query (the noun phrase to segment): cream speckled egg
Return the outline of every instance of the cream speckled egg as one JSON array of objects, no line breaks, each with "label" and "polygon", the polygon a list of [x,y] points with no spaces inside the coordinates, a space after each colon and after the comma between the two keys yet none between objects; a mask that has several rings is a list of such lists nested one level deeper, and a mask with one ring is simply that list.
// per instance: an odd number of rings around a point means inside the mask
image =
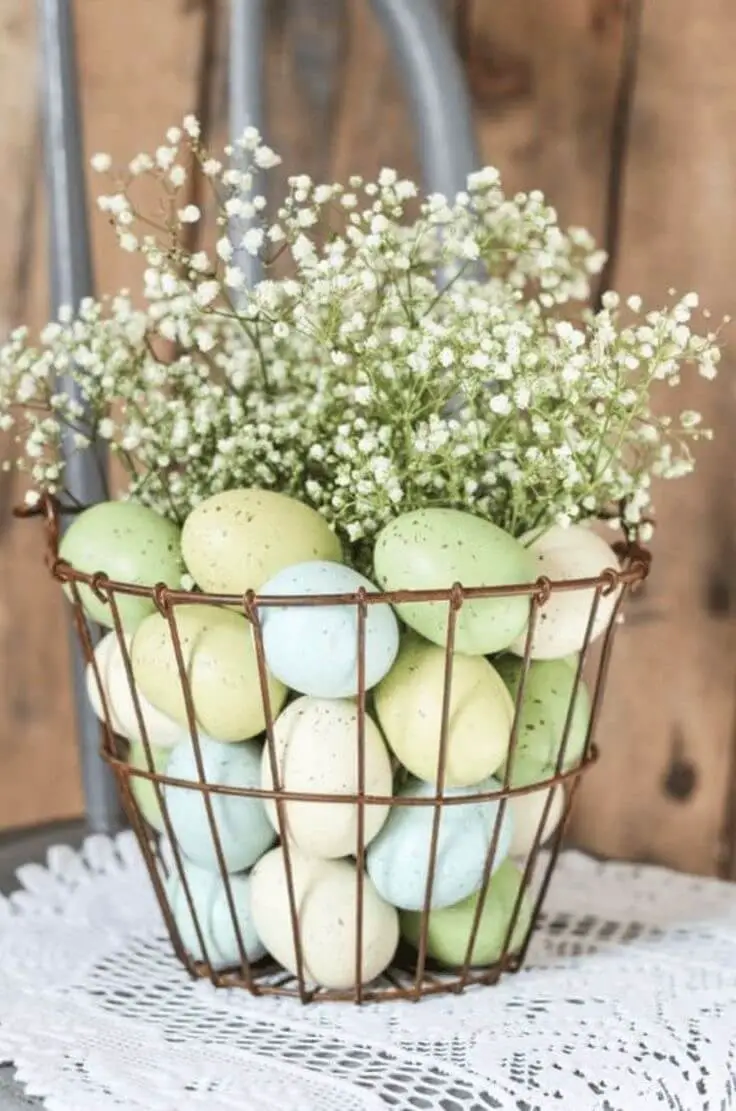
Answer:
[{"label": "cream speckled egg", "polygon": [[[532,661],[529,666],[520,713],[517,742],[512,757],[513,762],[511,780],[512,786],[524,786],[545,780],[555,774],[572,697],[575,690],[576,669],[565,659]],[[590,696],[582,677],[577,690],[562,766],[563,770],[575,766],[584,751],[590,719]],[[497,670],[508,687],[511,695],[515,700],[521,678],[523,662],[516,657],[508,655],[494,661]]]},{"label": "cream speckled egg", "polygon": [[[155,784],[151,781],[143,777],[131,775],[128,780],[133,796],[142,815],[147,823],[158,832],[163,832],[165,825]],[[130,744],[126,762],[133,768],[150,771],[146,750],[142,743]],[[151,745],[150,750],[154,772],[165,774],[172,750]],[[162,784],[160,791],[165,790]]]},{"label": "cream speckled egg", "polygon": [[[275,835],[260,798],[217,793],[210,795],[211,808],[227,872],[237,872],[251,867],[274,843]],[[213,871],[220,870],[217,850],[203,791],[167,784],[165,788],[165,802],[174,836],[185,855],[200,866]],[[258,788],[260,784],[261,745],[253,741],[237,744],[223,744],[200,735],[199,741],[206,782],[210,784],[238,788]],[[172,751],[166,773],[168,777],[195,783],[200,782],[195,752],[191,743],[183,743]]]},{"label": "cream speckled egg", "polygon": [[[165,885],[167,898],[184,948],[195,961],[208,960],[210,967],[218,970],[241,964],[241,958],[237,930],[232,916],[225,886],[220,875],[205,870],[187,861],[184,865],[184,874],[196,917],[196,926],[189,904],[185,887],[179,874],[175,871],[168,876]],[[265,949],[257,935],[252,921],[250,876],[241,874],[228,877],[241,941],[249,962],[256,962],[265,955]],[[200,934],[205,948],[203,952]]]},{"label": "cream speckled egg", "polygon": [[[356,795],[358,788],[358,708],[354,701],[318,699],[303,697],[290,704],[275,722],[274,736],[281,786],[288,791],[336,795]],[[287,801],[284,806],[289,837],[303,853],[314,857],[333,858],[357,854],[358,807],[355,803],[304,801]],[[389,755],[378,728],[366,713],[365,720],[365,794],[390,797],[392,793],[392,772]],[[366,804],[364,811],[364,837],[366,845],[375,837],[387,817],[388,806]],[[265,744],[262,759],[262,787],[269,790],[273,788],[269,750]],[[275,803],[266,801],[266,810],[273,825],[278,831],[278,817]]]},{"label": "cream speckled egg", "polygon": [[[114,732],[134,743],[139,743],[143,740],[121,648],[116,634],[113,630],[101,639],[95,649],[95,658],[105,693]],[[154,707],[142,693],[138,691],[139,706],[149,743],[159,748],[170,748],[189,736],[188,731]],[[89,700],[95,714],[103,721],[105,716],[93,667],[91,663],[86,667],[86,683]],[[130,651],[132,639],[126,635],[126,642]]]},{"label": "cream speckled egg", "polygon": [[[445,651],[410,632],[403,638],[398,658],[391,671],[375,691],[375,709],[386,739],[400,762],[419,779],[433,781],[437,779],[445,679]],[[505,759],[514,711],[513,702],[505,685],[490,663],[484,657],[455,654],[453,658],[446,753],[445,782],[448,786],[465,786],[477,783],[495,771]]]},{"label": "cream speckled egg", "polygon": [[[554,582],[597,577],[606,569],[619,569],[618,559],[608,544],[590,528],[580,525],[566,527],[554,526],[530,543],[528,550],[535,564],[534,577],[545,576]],[[553,594],[539,612],[534,633],[531,656],[536,659],[554,659],[581,652],[595,594],[595,589],[574,590]],[[610,620],[620,589],[607,596],[601,595],[591,635],[591,642],[603,633]],[[509,649],[520,656],[524,656],[526,637],[526,631],[517,637]]]},{"label": "cream speckled egg", "polygon": [[[522,881],[522,874],[514,863],[507,860],[502,864],[489,883],[470,960],[470,966],[490,965],[500,959],[513,921]],[[477,893],[455,905],[431,911],[428,916],[427,955],[450,967],[457,967],[464,964],[469,944],[478,901]],[[531,923],[532,903],[526,891],[521,898],[518,911],[508,945],[508,953],[518,952],[523,944]],[[422,914],[405,912],[401,916],[401,931],[404,938],[417,949],[420,941]]]},{"label": "cream speckled egg", "polygon": [[217,494],[207,499],[194,509],[185,522],[182,534],[182,551],[187,568],[202,589],[214,593],[241,594],[250,589],[258,591],[266,581],[286,567],[311,560],[341,560],[341,548],[338,540],[323,518],[316,510],[282,494],[258,489],[238,489]]},{"label": "cream speckled egg", "polygon": [[[468,796],[468,802],[444,806],[441,811],[431,903],[433,907],[447,906],[459,901],[480,887],[500,803],[494,800],[474,802],[472,796],[477,793],[499,790],[501,784],[490,778],[474,787],[445,789],[444,794],[449,797]],[[429,872],[432,831],[435,810],[433,806],[404,805],[393,807],[386,823],[367,852],[367,870],[379,894],[392,905],[409,910],[419,910],[424,906]],[[494,868],[499,866],[507,854],[511,837],[512,819],[506,807],[499,834],[494,859]],[[399,797],[428,798],[435,794],[435,785],[412,780],[397,793]]]},{"label": "cream speckled egg", "polygon": [[[245,617],[228,609],[206,605],[189,604],[175,607],[175,617],[191,691],[198,726],[208,735],[219,741],[238,741],[256,736],[265,729],[265,717],[252,629]],[[156,708],[182,725],[187,726],[186,706],[179,676],[171,633],[166,619],[158,613],[147,618],[136,633],[132,647],[132,660],[135,679],[143,693]],[[286,690],[279,681],[269,676],[270,713],[275,717],[286,699]]]},{"label": "cream speckled egg", "polygon": [[[536,577],[533,562],[525,548],[513,537],[488,521],[458,510],[429,508],[406,513],[389,523],[378,536],[374,552],[374,563],[377,580],[385,590],[418,589],[448,589],[457,581],[465,587],[494,586],[529,583]],[[519,596],[465,601],[458,615],[455,636],[455,651],[470,655],[484,655],[505,649],[522,630],[528,621],[529,597]],[[442,646],[446,643],[449,605],[445,602],[417,602],[399,604],[396,609],[407,625],[435,644]]]},{"label": "cream speckled egg", "polygon": [[[294,847],[289,848],[305,981],[325,988],[348,989],[355,986],[356,972],[357,896],[358,874],[354,862],[345,860],[323,860],[305,857]],[[297,966],[283,848],[277,848],[265,856],[254,868],[251,879],[253,921],[263,944],[279,964],[296,976]],[[381,974],[392,961],[398,942],[398,916],[396,910],[381,899],[368,877],[363,877],[363,891],[361,983],[369,983]]]},{"label": "cream speckled egg", "polygon": [[[320,698],[343,698],[355,696],[358,691],[358,605],[319,605],[313,606],[264,607],[261,612],[265,655],[271,672],[294,691]],[[376,594],[376,588],[368,579],[344,565],[325,561],[312,561],[287,568],[266,583],[260,593],[264,596],[354,594],[361,588]],[[398,623],[390,606],[380,604],[367,606],[365,625],[365,690],[370,689],[386,675],[397,654],[399,640]]]},{"label": "cream speckled egg", "polygon": [[533,846],[550,791],[552,796],[539,845],[544,845],[558,828],[564,812],[565,798],[562,787],[534,791],[511,798],[508,803],[513,823],[513,829],[509,853],[513,857],[527,857]]},{"label": "cream speckled egg", "polygon": [[[183,568],[181,560],[180,533],[179,527],[149,508],[134,502],[108,501],[90,507],[76,517],[65,533],[59,549],[60,556],[78,570],[89,573],[104,572],[111,580],[149,586],[163,582],[174,589],[179,587]],[[156,609],[151,599],[117,594],[116,598],[122,624],[127,632],[134,632],[143,619]],[[113,628],[113,618],[110,606],[96,597],[89,587],[81,584],[79,591],[84,609],[91,618],[103,625]]]}]

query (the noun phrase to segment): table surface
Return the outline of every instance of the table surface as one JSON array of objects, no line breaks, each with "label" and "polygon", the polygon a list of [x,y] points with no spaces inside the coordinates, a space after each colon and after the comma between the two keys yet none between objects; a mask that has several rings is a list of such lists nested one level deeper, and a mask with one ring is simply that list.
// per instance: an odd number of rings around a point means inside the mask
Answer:
[{"label": "table surface", "polygon": [[[0,835],[0,892],[7,894],[16,887],[15,876],[18,867],[29,862],[44,863],[48,848],[56,844],[65,843],[75,847],[81,845],[86,830],[82,821],[56,823],[30,830],[10,831]],[[15,1071],[10,1065],[0,1062],[0,1111],[26,1111],[30,1108],[41,1108],[41,1100],[25,1096],[23,1087],[15,1079]]]}]

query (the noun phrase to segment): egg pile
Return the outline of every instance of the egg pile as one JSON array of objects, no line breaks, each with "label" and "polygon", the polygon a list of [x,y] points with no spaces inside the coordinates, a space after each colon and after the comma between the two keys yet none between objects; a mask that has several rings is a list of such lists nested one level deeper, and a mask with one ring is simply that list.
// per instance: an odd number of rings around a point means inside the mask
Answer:
[{"label": "egg pile", "polygon": [[[185,571],[214,602],[177,604],[162,614],[151,599],[116,594],[113,606],[84,586],[79,598],[92,619],[113,629],[100,640],[86,677],[92,706],[128,743],[131,766],[165,773],[164,816],[154,784],[142,776],[129,779],[140,813],[152,829],[173,835],[184,863],[186,885],[175,871],[167,883],[169,903],[183,944],[191,955],[220,969],[269,954],[294,975],[298,964],[292,928],[292,900],[298,921],[303,976],[318,986],[341,989],[355,986],[357,855],[364,863],[362,906],[362,982],[374,980],[394,958],[400,937],[417,948],[428,897],[427,955],[450,967],[464,963],[476,914],[479,921],[470,964],[483,966],[499,958],[515,917],[510,949],[521,946],[532,914],[518,862],[530,852],[545,812],[544,839],[559,825],[565,804],[561,786],[518,795],[504,807],[482,796],[499,789],[506,774],[512,786],[531,786],[555,774],[594,591],[554,592],[536,621],[511,768],[506,766],[530,613],[527,594],[466,599],[456,614],[448,707],[444,706],[449,605],[446,601],[370,602],[375,593],[531,583],[541,573],[554,580],[596,576],[616,563],[612,550],[594,532],[577,525],[518,540],[491,523],[460,511],[430,508],[400,515],[379,533],[374,547],[374,583],[344,563],[338,540],[318,512],[279,493],[244,488],[211,496],[192,511],[181,531],[151,510],[126,502],[106,502],[79,515],[64,536],[60,555],[77,569],[121,582],[178,587]],[[584,750],[590,714],[590,697],[580,681],[569,724],[564,766],[573,766]],[[241,608],[222,603],[222,595],[245,596],[249,590],[270,601],[258,609],[266,668],[259,667],[254,628]],[[284,790],[303,797],[277,801],[257,795],[202,792],[201,781],[232,790]],[[435,806],[443,716],[448,713],[442,790],[450,801],[439,812]],[[614,593],[600,599],[593,636],[604,631],[616,599]],[[492,844],[493,868],[480,911],[478,904]],[[343,596],[341,601],[308,605],[303,601],[317,595]],[[360,670],[367,696],[362,724],[358,701]],[[274,723],[272,744],[265,742],[266,705]],[[344,597],[360,594],[367,601],[362,608]],[[362,809],[349,798],[362,793],[368,800]],[[430,876],[432,837],[436,838],[435,868]],[[186,673],[190,699],[181,685],[180,664]],[[230,898],[221,874],[229,873]]]}]

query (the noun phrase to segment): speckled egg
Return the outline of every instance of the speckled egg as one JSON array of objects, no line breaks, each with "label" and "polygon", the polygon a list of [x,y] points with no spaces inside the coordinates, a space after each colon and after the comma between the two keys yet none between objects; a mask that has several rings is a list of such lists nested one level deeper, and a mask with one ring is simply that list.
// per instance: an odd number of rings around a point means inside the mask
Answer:
[{"label": "speckled egg", "polygon": [[[375,710],[387,741],[400,762],[419,779],[433,781],[437,779],[445,680],[445,651],[410,632],[403,638],[399,655],[394,667],[374,692]],[[514,707],[507,688],[490,663],[482,657],[457,654],[453,656],[446,753],[445,782],[448,786],[466,786],[478,783],[496,770],[504,760],[507,752]]]},{"label": "speckled egg", "polygon": [[[95,649],[97,666],[103,686],[114,732],[134,743],[141,743],[143,739],[139,723],[120,644],[113,630],[101,639]],[[158,711],[139,690],[138,695],[139,706],[149,744],[161,748],[170,748],[190,735],[181,724]],[[86,684],[89,700],[94,712],[103,721],[105,716],[98,684],[91,662],[86,669]],[[132,637],[125,637],[129,653],[132,645]]]},{"label": "speckled egg", "polygon": [[[336,795],[355,795],[358,790],[358,707],[354,701],[317,699],[304,696],[290,704],[275,722],[274,736],[281,787],[287,791]],[[289,837],[303,853],[315,857],[334,858],[357,854],[358,808],[355,803],[304,801],[288,801],[283,805]],[[364,789],[367,795],[390,797],[392,793],[392,772],[389,755],[377,725],[365,714]],[[364,810],[364,841],[366,845],[376,836],[388,814],[388,806],[366,803]],[[262,785],[264,789],[274,789],[269,748],[265,744],[262,759]],[[275,803],[266,801],[266,810],[275,829],[280,828]]]},{"label": "speckled egg", "polygon": [[[261,612],[265,654],[271,672],[292,690],[319,698],[344,698],[354,696],[358,693],[358,605],[348,604],[280,607],[264,607]],[[353,594],[361,588],[374,594],[378,590],[368,579],[344,565],[325,561],[312,561],[287,568],[268,581],[261,589],[262,596]],[[370,689],[385,676],[395,659],[399,643],[398,623],[390,605],[368,605],[365,623],[365,690]]]},{"label": "speckled egg", "polygon": [[[499,783],[491,778],[472,788],[449,788],[444,793],[447,797],[468,796],[469,802],[442,807],[431,906],[436,907],[448,906],[466,897],[481,886],[487,853],[491,844],[499,804],[495,801],[472,802],[472,795],[501,789]],[[424,906],[429,869],[434,806],[405,805],[393,807],[387,822],[367,852],[367,870],[379,894],[392,905],[406,910],[419,910]],[[496,868],[507,855],[511,837],[512,822],[506,809],[498,838],[494,862]],[[435,794],[434,784],[411,780],[398,793],[398,797],[428,798]]]},{"label": "speckled egg", "polygon": [[185,522],[182,534],[182,551],[187,568],[202,589],[214,593],[241,594],[250,589],[259,591],[263,584],[284,568],[312,560],[341,560],[341,548],[338,540],[323,518],[316,510],[282,494],[258,489],[238,489],[217,494],[207,499],[194,509]]},{"label": "speckled egg", "polygon": [[[522,873],[514,863],[508,860],[503,862],[489,883],[469,964],[474,967],[490,965],[500,959],[512,923],[522,881]],[[461,967],[465,962],[478,901],[477,893],[452,906],[430,911],[428,918],[427,955],[449,967]],[[532,906],[530,896],[525,892],[522,898],[508,947],[508,953],[518,952],[524,942],[531,924]],[[401,935],[415,948],[419,948],[422,914],[404,912],[401,916]]]},{"label": "speckled egg", "polygon": [[[522,786],[542,781],[554,775],[575,684],[576,671],[566,659],[543,661],[532,661],[529,667],[520,714],[517,744],[514,752],[511,782],[512,786]],[[565,752],[563,768],[568,769],[576,764],[584,750],[590,718],[590,697],[585,684],[581,677],[576,696]],[[496,669],[508,686],[511,696],[515,699],[522,673],[522,661],[512,656],[505,656],[495,661]]]},{"label": "speckled egg", "polygon": [[[132,775],[128,778],[132,794],[145,821],[157,832],[164,831],[164,822],[156,789],[152,780]],[[130,744],[127,760],[130,767],[150,771],[146,750],[142,743]],[[150,750],[154,771],[161,774],[166,772],[172,749],[158,747],[151,745]],[[163,785],[160,790],[164,790]]]},{"label": "speckled egg", "polygon": [[[176,607],[175,617],[198,725],[208,735],[223,742],[247,739],[260,734],[265,728],[265,717],[252,629],[245,617],[231,610],[214,606],[190,604]],[[132,660],[135,679],[143,693],[156,708],[182,725],[187,726],[187,712],[168,621],[157,612],[146,619],[135,634],[132,647]],[[275,717],[286,699],[286,688],[277,680],[269,675],[269,690],[271,713]]]},{"label": "speckled egg", "polygon": [[[457,510],[431,508],[406,513],[388,524],[377,537],[374,554],[374,563],[377,580],[385,590],[417,589],[449,589],[456,581],[466,587],[493,586],[529,583],[535,576],[533,562],[525,548],[510,535],[488,521]],[[521,596],[465,601],[458,615],[455,634],[455,651],[469,655],[485,655],[506,648],[527,624],[530,598]],[[445,602],[437,603],[417,602],[397,605],[398,612],[407,625],[435,644],[446,645],[449,605]]]},{"label": "speckled egg", "polygon": [[544,824],[542,835],[539,844],[544,845],[558,828],[564,812],[565,800],[564,791],[562,787],[537,790],[511,798],[508,803],[513,823],[513,830],[509,854],[512,857],[526,858],[531,851],[542,819],[549,794],[553,794]]},{"label": "speckled egg", "polygon": [[[296,848],[290,847],[290,859],[305,982],[327,988],[346,989],[356,986],[357,896],[358,874],[354,862],[345,860],[324,860],[305,857]],[[298,974],[283,848],[277,848],[263,858],[252,872],[252,909],[255,926],[266,948],[280,965],[293,974]],[[381,974],[393,959],[399,936],[397,911],[380,898],[369,878],[363,875],[361,983],[369,983]]]},{"label": "speckled egg", "polygon": [[[178,526],[147,507],[134,502],[109,501],[94,505],[75,518],[63,537],[59,550],[61,558],[78,570],[88,573],[104,572],[112,580],[151,587],[162,582],[173,588],[179,588],[183,568],[181,560],[180,533]],[[123,627],[129,632],[134,632],[144,618],[156,609],[151,599],[116,594],[116,598]],[[105,626],[114,627],[110,605],[103,603],[86,585],[79,588],[82,605],[90,618]]]},{"label": "speckled egg", "polygon": [[[166,881],[166,895],[184,948],[195,961],[208,961],[210,967],[219,970],[241,964],[242,959],[238,937],[238,928],[245,955],[249,962],[256,962],[265,955],[265,950],[254,928],[251,907],[251,885],[249,875],[234,875],[229,878],[237,925],[234,924],[225,886],[221,876],[187,861],[184,865],[184,874],[199,928],[199,933],[191,911],[184,884],[178,872],[171,872]],[[204,944],[204,951],[200,940],[200,933]]]},{"label": "speckled egg", "polygon": [[[222,794],[210,794],[211,807],[227,871],[236,872],[250,868],[274,843],[275,835],[260,798]],[[174,836],[185,855],[197,864],[213,871],[219,871],[217,848],[212,832],[203,791],[168,785],[165,789],[165,800]],[[206,781],[210,784],[238,788],[256,788],[260,787],[261,744],[253,741],[240,744],[223,744],[201,735],[199,740]],[[167,770],[167,777],[200,783],[195,752],[191,743],[183,743],[172,751]]]},{"label": "speckled egg", "polygon": [[[580,525],[565,527],[555,526],[530,542],[528,550],[535,564],[534,577],[545,576],[554,582],[597,577],[606,569],[619,569],[618,559],[608,544],[590,528]],[[582,648],[595,594],[594,589],[553,593],[546,604],[540,609],[534,633],[531,655],[536,659],[554,659],[579,652]],[[601,596],[591,634],[591,642],[601,635],[610,621],[619,591],[615,591],[607,596]],[[526,635],[525,631],[510,645],[511,650],[522,657],[525,651]]]}]

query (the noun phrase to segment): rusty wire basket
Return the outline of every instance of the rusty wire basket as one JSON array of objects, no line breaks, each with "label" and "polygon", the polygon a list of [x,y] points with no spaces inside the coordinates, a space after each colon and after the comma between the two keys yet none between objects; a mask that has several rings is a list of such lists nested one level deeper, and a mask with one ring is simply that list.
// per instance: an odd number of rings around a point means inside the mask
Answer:
[{"label": "rusty wire basket", "polygon": [[[375,1001],[461,991],[470,985],[495,984],[502,972],[521,968],[555,865],[579,779],[597,758],[593,737],[600,710],[616,624],[626,593],[647,578],[650,553],[626,541],[615,547],[621,566],[604,570],[598,577],[557,583],[543,577],[528,585],[466,588],[457,583],[444,589],[287,598],[289,606],[350,606],[356,609],[358,683],[355,793],[336,795],[283,790],[280,780],[260,614],[271,606],[285,606],[284,597],[214,595],[171,589],[162,584],[151,588],[110,580],[106,575],[81,573],[59,558],[60,508],[50,497],[32,512],[46,514],[47,565],[70,599],[76,628],[98,687],[103,713],[101,753],[114,772],[124,808],[138,841],[175,953],[193,977],[206,977],[216,986],[241,986],[255,995],[292,996],[302,1000]],[[441,724],[435,792],[422,798],[369,795],[365,790],[365,746],[366,722],[365,651],[366,619],[370,605],[409,603],[445,603],[447,616]],[[456,623],[463,604],[470,599],[529,596],[530,616],[503,782],[499,790],[464,796],[445,797],[447,746]],[[195,711],[176,617],[182,606],[203,605],[239,608],[250,624],[255,649],[273,789],[236,787],[207,781]],[[352,984],[335,988],[311,982],[300,931],[300,908],[292,867],[293,848],[287,837],[289,802],[356,806],[354,921],[347,923],[352,953]],[[426,806],[433,809],[424,907],[413,947],[401,941],[391,964],[373,983],[363,983],[366,813],[371,806]],[[293,960],[290,972],[267,959],[248,961],[229,873],[226,867],[212,801],[219,796],[259,798],[274,805],[286,879]],[[541,612],[554,594],[564,591],[590,591],[591,604],[553,774],[534,785],[510,786],[534,631]],[[119,610],[119,599],[131,596],[149,598],[168,624],[197,770],[197,783],[157,773]],[[496,814],[463,959],[450,968],[437,964],[427,951],[441,816],[445,807],[495,802]],[[198,916],[167,806],[166,789],[173,787],[199,793],[204,804],[239,958],[226,968],[209,960],[205,926]],[[493,962],[478,967],[473,956],[488,887],[492,877],[505,810],[517,797],[546,791],[538,823],[525,859],[520,862],[521,883]],[[116,735],[94,651],[95,632],[84,612],[79,595],[85,586],[110,608],[111,624],[119,644],[145,754],[144,766],[133,766],[126,760],[126,740]],[[575,761],[564,759],[584,668],[589,678],[590,712],[584,746]],[[167,881],[178,874],[196,939],[187,952],[167,895]],[[138,800],[135,785],[149,783],[163,819],[161,838],[149,824]],[[588,652],[601,599],[618,592],[596,651]],[[553,795],[559,790],[563,799],[561,820],[543,848]],[[193,959],[191,948],[198,948],[201,959]]]}]

